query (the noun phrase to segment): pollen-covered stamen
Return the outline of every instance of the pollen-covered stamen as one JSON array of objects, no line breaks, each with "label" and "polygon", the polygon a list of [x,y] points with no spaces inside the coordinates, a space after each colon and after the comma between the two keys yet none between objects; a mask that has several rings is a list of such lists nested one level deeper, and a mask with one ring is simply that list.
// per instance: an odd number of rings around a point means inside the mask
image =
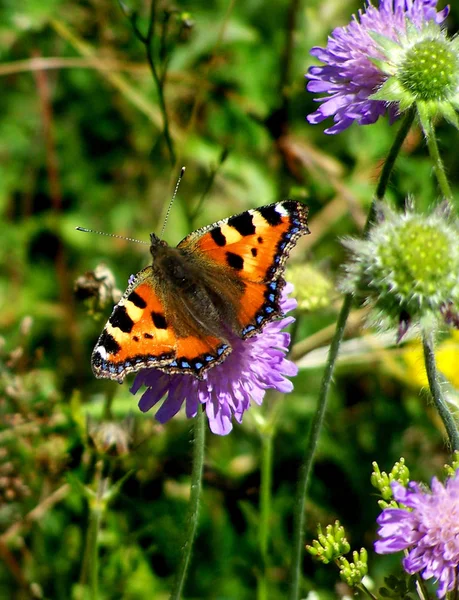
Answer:
[{"label": "pollen-covered stamen", "polygon": [[457,54],[448,40],[439,37],[435,39],[425,39],[413,45],[407,52],[404,59],[398,67],[397,77],[405,91],[409,93],[418,101],[440,101],[449,99],[457,92],[459,81],[459,63]]}]

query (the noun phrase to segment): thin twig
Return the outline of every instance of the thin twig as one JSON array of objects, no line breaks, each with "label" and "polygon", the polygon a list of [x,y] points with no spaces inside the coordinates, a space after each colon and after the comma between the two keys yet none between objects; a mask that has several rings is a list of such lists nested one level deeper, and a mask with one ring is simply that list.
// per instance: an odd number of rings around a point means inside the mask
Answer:
[{"label": "thin twig", "polygon": [[48,496],[25,516],[22,520],[16,522],[7,529],[0,537],[0,543],[5,544],[12,538],[18,535],[22,531],[37,521],[40,521],[47,512],[57,503],[61,501],[66,497],[70,490],[69,484],[65,484]]},{"label": "thin twig", "polygon": [[[145,36],[137,25],[137,13],[129,14],[122,2],[119,2],[121,9],[130,21],[136,36],[144,45],[147,59],[155,84],[157,90],[160,108],[163,120],[163,133],[169,152],[172,166],[175,166],[176,158],[173,141],[170,132],[168,113],[165,100],[164,91],[166,80],[166,66],[161,75],[159,74],[155,52],[154,44],[155,40],[155,31],[157,15],[156,6],[156,0],[151,0],[148,28]],[[167,35],[164,31],[162,35]],[[158,63],[159,61],[159,53],[158,55]]]}]

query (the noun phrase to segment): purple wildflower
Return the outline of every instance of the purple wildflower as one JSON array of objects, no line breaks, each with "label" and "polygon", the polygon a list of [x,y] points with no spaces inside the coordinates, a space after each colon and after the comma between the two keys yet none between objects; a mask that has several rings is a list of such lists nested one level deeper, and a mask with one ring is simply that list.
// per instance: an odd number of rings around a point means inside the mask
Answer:
[{"label": "purple wildflower", "polygon": [[[155,415],[159,422],[164,423],[173,417],[185,402],[187,418],[195,417],[199,404],[204,404],[212,433],[226,436],[232,429],[232,416],[240,423],[244,413],[249,407],[252,400],[260,405],[268,388],[272,388],[285,393],[293,391],[293,384],[285,377],[297,375],[297,366],[285,358],[290,341],[290,335],[282,330],[294,321],[293,316],[267,323],[259,334],[245,340],[237,338],[231,340],[233,351],[223,363],[206,372],[202,381],[188,375],[177,374],[169,375],[157,369],[145,369],[138,373],[130,391],[135,394],[143,384],[147,387],[139,402],[139,409],[144,412],[149,410],[165,396],[165,400]],[[294,287],[287,283],[283,290],[280,306],[284,314],[296,308],[296,300],[287,297]]]},{"label": "purple wildflower", "polygon": [[318,109],[307,117],[310,123],[316,124],[333,115],[335,125],[324,132],[330,134],[340,133],[355,121],[361,125],[371,124],[388,111],[392,123],[398,116],[398,104],[370,98],[377,92],[389,76],[378,66],[377,61],[382,61],[386,58],[382,50],[371,34],[377,33],[397,43],[406,32],[408,20],[420,31],[428,22],[442,23],[448,14],[449,6],[438,12],[436,11],[437,0],[380,0],[378,9],[368,0],[364,11],[360,10],[349,25],[335,29],[329,38],[326,48],[314,47],[310,53],[323,62],[325,66],[315,66],[310,68],[306,76],[310,79],[307,86],[308,92],[328,94],[315,100],[322,103]]},{"label": "purple wildflower", "polygon": [[410,482],[408,489],[395,482],[391,484],[395,500],[408,508],[386,508],[378,518],[379,529],[378,533],[382,539],[375,542],[375,550],[382,555],[408,549],[409,553],[403,560],[403,565],[406,572],[410,574],[421,572],[424,579],[435,578],[438,582],[437,596],[442,599],[448,592],[459,588],[459,469],[453,478],[448,479],[445,486],[433,477],[431,492],[424,490],[415,482]]}]

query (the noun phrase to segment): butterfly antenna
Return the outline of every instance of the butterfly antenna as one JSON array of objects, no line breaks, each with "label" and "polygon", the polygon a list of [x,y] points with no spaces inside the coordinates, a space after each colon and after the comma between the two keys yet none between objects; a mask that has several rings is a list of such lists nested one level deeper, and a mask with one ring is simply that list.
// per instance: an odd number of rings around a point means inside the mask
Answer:
[{"label": "butterfly antenna", "polygon": [[171,210],[172,206],[177,194],[178,189],[185,172],[186,168],[184,165],[181,169],[180,174],[175,187],[172,197],[167,210],[163,225],[160,236],[160,238],[162,238],[164,233],[165,227]]},{"label": "butterfly antenna", "polygon": [[149,245],[149,242],[144,241],[115,234],[103,232],[77,226],[76,230],[84,232],[98,234],[125,240],[142,244],[146,244]]}]

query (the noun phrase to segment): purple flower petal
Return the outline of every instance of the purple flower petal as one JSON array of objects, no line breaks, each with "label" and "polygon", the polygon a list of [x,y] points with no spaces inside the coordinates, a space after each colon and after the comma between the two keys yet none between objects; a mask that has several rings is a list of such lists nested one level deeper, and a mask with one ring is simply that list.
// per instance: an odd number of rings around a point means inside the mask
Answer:
[{"label": "purple flower petal", "polygon": [[377,33],[398,42],[405,32],[407,20],[420,30],[429,20],[440,24],[445,20],[449,12],[449,6],[437,12],[437,0],[380,0],[378,9],[368,1],[365,10],[359,12],[347,26],[336,28],[332,33],[325,48],[315,47],[310,52],[325,65],[311,67],[306,76],[309,80],[306,88],[313,93],[328,94],[315,100],[321,103],[318,109],[307,117],[308,122],[316,124],[332,116],[336,125],[324,131],[329,134],[339,133],[355,122],[361,125],[372,124],[380,117],[388,113],[392,123],[398,116],[397,106],[378,100],[371,100],[370,96],[376,92],[388,77],[373,61],[385,59],[371,34]]},{"label": "purple flower petal", "polygon": [[[267,389],[272,388],[284,393],[292,392],[293,385],[287,377],[296,376],[298,368],[286,358],[291,336],[283,330],[295,320],[290,316],[267,324],[259,334],[245,340],[237,338],[231,340],[233,350],[223,363],[206,372],[202,381],[192,376],[179,374],[168,375],[156,369],[144,369],[138,373],[131,388],[131,393],[136,393],[143,384],[147,387],[139,402],[139,408],[145,413],[164,397],[163,403],[156,414],[157,421],[164,423],[173,417],[185,402],[187,418],[195,417],[199,404],[204,405],[212,433],[225,436],[232,430],[233,417],[239,424],[252,401],[261,405]],[[293,289],[292,285],[284,284],[280,306],[283,314],[296,308],[296,300],[287,296]]]},{"label": "purple flower petal", "polygon": [[413,481],[406,488],[393,481],[392,486],[395,499],[406,506],[406,509],[386,508],[378,518],[379,529],[378,533],[381,539],[375,542],[375,551],[382,554],[396,552],[402,550],[410,550],[403,560],[404,570],[410,574],[420,572],[424,579],[435,579],[437,583],[437,596],[442,599],[446,593],[459,588],[459,470],[443,485],[437,478],[432,479],[431,490],[426,490]]}]

